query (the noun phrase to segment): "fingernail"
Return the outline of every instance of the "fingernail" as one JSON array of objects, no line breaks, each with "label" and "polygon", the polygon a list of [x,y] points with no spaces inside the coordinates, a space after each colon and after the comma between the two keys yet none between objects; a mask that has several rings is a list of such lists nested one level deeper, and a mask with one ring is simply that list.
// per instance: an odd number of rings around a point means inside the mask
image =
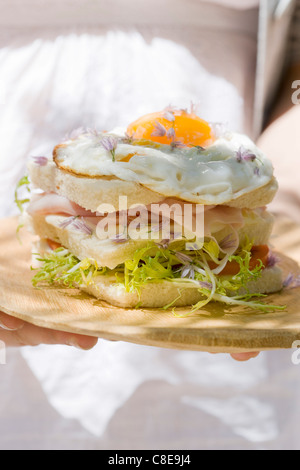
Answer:
[{"label": "fingernail", "polygon": [[11,331],[15,331],[19,329],[21,328],[19,327],[10,327],[4,324],[2,324],[4,323],[0,321],[0,328],[4,330]]},{"label": "fingernail", "polygon": [[81,350],[87,349],[81,345],[80,344],[76,338],[74,338],[70,339],[67,343],[67,345],[74,347]]},{"label": "fingernail", "polygon": [[67,341],[66,344],[66,345],[78,348],[79,349],[81,349],[79,345],[78,346],[78,342],[74,339],[71,339]]},{"label": "fingernail", "polygon": [[81,340],[82,342],[82,344],[80,344],[77,338],[70,338],[72,339],[68,340],[67,345],[72,346],[78,349],[83,350],[88,350],[95,346],[96,342],[97,342],[97,338],[95,338],[91,340]]}]

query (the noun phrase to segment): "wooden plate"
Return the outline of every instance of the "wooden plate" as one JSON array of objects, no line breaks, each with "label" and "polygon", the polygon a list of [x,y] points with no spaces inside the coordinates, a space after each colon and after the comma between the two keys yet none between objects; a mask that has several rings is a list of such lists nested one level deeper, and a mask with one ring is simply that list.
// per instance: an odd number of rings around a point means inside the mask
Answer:
[{"label": "wooden plate", "polygon": [[[32,237],[25,230],[21,231],[21,244],[16,237],[17,218],[1,219],[0,228],[0,310],[38,326],[100,337],[111,340],[120,340],[140,344],[175,349],[208,351],[213,352],[236,352],[291,348],[294,341],[300,339],[300,288],[286,289],[269,297],[268,303],[287,306],[285,311],[276,311],[272,313],[263,313],[238,307],[226,307],[216,303],[212,303],[199,312],[184,318],[173,317],[172,311],[157,309],[122,309],[97,300],[76,290],[52,287],[39,289],[31,287],[31,279],[33,274],[31,270],[31,247]],[[300,269],[297,262],[286,256],[281,256],[281,266],[285,274],[289,273],[300,274]],[[280,249],[280,240],[288,252],[291,248],[286,238],[286,231],[282,228],[282,234],[274,238],[276,247]],[[299,249],[300,241],[300,229],[294,241]]]}]

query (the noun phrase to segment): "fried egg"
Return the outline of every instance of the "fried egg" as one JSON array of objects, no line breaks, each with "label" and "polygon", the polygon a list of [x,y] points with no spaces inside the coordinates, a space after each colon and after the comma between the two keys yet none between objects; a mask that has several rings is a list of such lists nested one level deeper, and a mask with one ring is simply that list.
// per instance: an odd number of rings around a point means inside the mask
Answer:
[{"label": "fried egg", "polygon": [[214,135],[213,126],[192,113],[181,110],[175,111],[168,109],[159,113],[149,114],[130,124],[122,135],[115,132],[106,132],[100,133],[86,132],[55,147],[53,154],[56,165],[62,169],[78,175],[92,178],[109,177],[138,183],[159,194],[176,197],[189,202],[209,204],[223,204],[240,196],[268,184],[273,179],[273,168],[270,161],[247,136],[227,131],[221,136]]},{"label": "fried egg", "polygon": [[127,129],[127,134],[136,139],[145,139],[152,140],[159,143],[172,145],[174,142],[178,145],[184,145],[189,147],[196,146],[206,146],[212,143],[214,139],[212,127],[205,121],[199,117],[193,112],[189,113],[184,110],[168,108],[165,111],[145,115],[129,125]]}]

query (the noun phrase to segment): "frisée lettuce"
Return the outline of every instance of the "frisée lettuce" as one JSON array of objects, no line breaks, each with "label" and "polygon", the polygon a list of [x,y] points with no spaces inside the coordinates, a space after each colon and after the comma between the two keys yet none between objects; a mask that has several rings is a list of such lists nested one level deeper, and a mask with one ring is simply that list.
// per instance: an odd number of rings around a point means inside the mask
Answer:
[{"label": "fris\u00e9e lettuce", "polygon": [[[165,281],[173,282],[181,293],[183,289],[197,288],[203,298],[189,309],[189,313],[197,311],[210,302],[215,301],[230,305],[239,305],[266,312],[286,308],[279,306],[270,305],[258,299],[266,296],[262,294],[250,293],[245,288],[248,282],[259,279],[264,268],[261,261],[254,269],[250,269],[251,250],[252,246],[250,242],[239,249],[234,256],[225,255],[220,261],[218,244],[213,240],[205,242],[201,250],[184,251],[178,244],[173,247],[155,245],[151,244],[136,251],[132,259],[127,260],[113,270],[98,266],[94,259],[88,259],[80,260],[66,249],[61,247],[36,258],[42,264],[31,281],[35,287],[44,282],[50,284],[58,283],[69,288],[74,288],[94,284],[97,276],[114,275],[116,283],[122,284],[127,292],[139,292],[144,284]],[[235,275],[219,275],[227,261],[237,261],[240,271]],[[173,306],[178,296],[172,302],[163,308],[167,309]],[[210,265],[211,260],[218,266],[213,269]],[[244,294],[239,294],[242,288]]]}]

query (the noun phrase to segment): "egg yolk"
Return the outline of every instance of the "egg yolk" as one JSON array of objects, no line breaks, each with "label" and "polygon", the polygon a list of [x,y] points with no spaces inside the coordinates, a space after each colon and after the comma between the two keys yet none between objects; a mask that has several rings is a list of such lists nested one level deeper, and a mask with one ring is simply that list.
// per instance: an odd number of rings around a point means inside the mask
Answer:
[{"label": "egg yolk", "polygon": [[138,119],[129,125],[127,129],[127,134],[135,139],[142,139],[154,141],[163,144],[178,146],[199,146],[203,147],[207,146],[213,142],[214,136],[210,125],[205,121],[193,113],[189,113],[183,110],[166,110],[164,111],[148,114]]}]

